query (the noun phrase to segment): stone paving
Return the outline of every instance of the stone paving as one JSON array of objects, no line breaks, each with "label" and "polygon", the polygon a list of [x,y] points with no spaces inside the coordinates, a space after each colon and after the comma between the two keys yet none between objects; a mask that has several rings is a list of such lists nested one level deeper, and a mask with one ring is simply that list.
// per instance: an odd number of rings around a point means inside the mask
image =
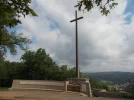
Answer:
[{"label": "stone paving", "polygon": [[0,91],[0,99],[4,99],[19,100],[131,100],[129,99],[124,99],[116,98],[118,99],[112,98],[107,98],[93,97],[91,98],[87,96],[81,94],[81,93],[68,92],[64,92],[48,91],[28,91],[24,90],[26,91]]}]

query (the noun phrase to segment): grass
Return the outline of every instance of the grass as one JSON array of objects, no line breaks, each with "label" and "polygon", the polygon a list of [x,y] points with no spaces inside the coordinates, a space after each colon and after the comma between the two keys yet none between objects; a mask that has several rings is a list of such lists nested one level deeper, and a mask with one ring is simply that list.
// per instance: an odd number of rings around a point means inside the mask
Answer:
[{"label": "grass", "polygon": [[[0,91],[8,91],[8,88],[2,87],[0,87]],[[1,99],[0,98],[0,100],[1,100]]]}]

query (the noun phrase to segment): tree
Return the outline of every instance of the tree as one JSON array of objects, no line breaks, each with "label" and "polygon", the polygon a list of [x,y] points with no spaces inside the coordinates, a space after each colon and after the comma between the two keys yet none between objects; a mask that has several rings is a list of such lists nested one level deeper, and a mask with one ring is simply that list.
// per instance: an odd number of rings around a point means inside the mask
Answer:
[{"label": "tree", "polygon": [[16,52],[16,48],[17,46],[20,47],[21,50],[25,50],[27,48],[27,44],[31,43],[31,42],[27,37],[23,37],[23,34],[16,34],[16,32],[12,32],[10,33],[5,29],[1,29],[0,32],[1,36],[0,47],[0,56],[1,58],[4,54],[5,56],[5,53],[9,50],[11,54],[16,54],[17,50]]},{"label": "tree", "polygon": [[6,55],[7,50],[10,49],[8,50],[12,53],[10,54],[15,54],[16,52],[16,50],[17,44],[23,51],[25,47],[25,43],[26,45],[30,43],[29,40],[29,39],[26,38],[28,37],[23,37],[23,35],[21,34],[16,34],[16,32],[10,32],[9,33],[8,28],[12,28],[19,24],[21,24],[21,21],[19,19],[22,14],[24,17],[29,14],[34,15],[32,16],[37,16],[37,14],[29,7],[29,3],[32,1],[29,0],[1,0],[0,3],[0,57],[2,57],[5,53]]},{"label": "tree", "polygon": [[28,79],[45,80],[61,80],[59,81],[67,80],[69,78],[74,78],[75,76],[75,68],[68,68],[67,65],[63,65],[60,67],[56,64],[50,56],[46,52],[44,49],[41,48],[36,51],[37,52],[31,51],[27,51],[22,55],[21,59],[23,64],[24,64],[24,69],[23,67],[22,71],[24,75],[23,79]]},{"label": "tree", "polygon": [[45,49],[44,49],[41,48],[36,51],[27,51],[23,54],[21,58],[21,62],[14,62],[6,61],[2,58],[0,58],[0,87],[10,87],[12,84],[12,80],[17,79],[37,80],[53,80],[62,81],[66,80],[70,78],[74,78],[75,76],[75,67],[73,68],[68,68],[68,66],[67,65],[63,65],[60,67],[57,65],[49,55],[49,54],[46,53]]},{"label": "tree", "polygon": [[1,0],[0,3],[0,24],[1,28],[2,28],[6,26],[12,27],[16,26],[16,25],[21,23],[21,22],[19,19],[21,13],[25,18],[26,15],[31,14],[34,16],[38,16],[37,15],[29,6],[29,3],[31,3],[31,0]]},{"label": "tree", "polygon": [[12,83],[12,80],[15,79],[22,79],[22,74],[24,76],[21,70],[22,70],[23,66],[24,65],[20,62],[15,62],[5,61],[4,59],[0,59],[0,87],[11,87]]},{"label": "tree", "polygon": [[79,1],[78,1],[77,5],[74,6],[79,8],[78,9],[79,11],[83,10],[84,12],[84,10],[91,11],[91,9],[95,6],[99,7],[99,9],[102,14],[107,16],[110,12],[110,10],[114,8],[114,7],[118,5],[118,3],[114,2],[116,0],[106,0],[105,4],[103,1],[105,0],[81,0]]},{"label": "tree", "polygon": [[104,89],[108,91],[110,91],[110,86],[107,82],[103,81],[98,81],[94,79],[90,78],[91,85],[92,89]]},{"label": "tree", "polygon": [[27,51],[22,55],[21,59],[24,64],[25,68],[24,66],[24,71],[23,71],[25,74],[26,78],[31,79],[35,79],[37,80],[42,79],[46,79],[50,80],[51,79],[55,79],[56,75],[55,73],[59,71],[59,68],[49,55],[47,54],[45,50],[40,48],[40,50],[39,48],[36,52],[32,51]]}]

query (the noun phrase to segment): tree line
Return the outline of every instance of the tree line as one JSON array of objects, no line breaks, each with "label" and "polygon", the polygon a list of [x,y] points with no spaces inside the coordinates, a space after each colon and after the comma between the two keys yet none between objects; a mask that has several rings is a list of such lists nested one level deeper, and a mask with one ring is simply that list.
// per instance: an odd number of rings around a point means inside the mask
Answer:
[{"label": "tree line", "polygon": [[17,79],[34,80],[55,80],[59,81],[68,80],[68,78],[74,78],[75,76],[75,68],[68,68],[67,65],[58,66],[49,55],[49,54],[46,53],[45,49],[44,49],[41,48],[36,51],[26,51],[21,57],[21,62],[13,62],[7,61],[2,58],[0,60],[0,87],[10,87],[12,83],[13,79]]},{"label": "tree line", "polygon": [[[1,58],[0,61],[0,87],[11,87],[12,83],[12,82],[14,79],[29,80],[50,80],[63,81],[67,80],[71,78],[75,78],[76,75],[75,68],[76,67],[70,68],[66,65],[62,65],[62,66],[57,65],[49,55],[49,54],[46,53],[45,49],[40,48],[36,51],[33,51],[29,50],[24,53],[21,57],[20,60],[22,61],[18,62],[12,62],[4,60],[4,58]],[[92,88],[96,88],[110,90],[108,84],[104,82],[97,82],[96,80],[92,79],[90,79],[91,84]],[[89,77],[80,72],[80,77],[83,78],[89,78]]]}]

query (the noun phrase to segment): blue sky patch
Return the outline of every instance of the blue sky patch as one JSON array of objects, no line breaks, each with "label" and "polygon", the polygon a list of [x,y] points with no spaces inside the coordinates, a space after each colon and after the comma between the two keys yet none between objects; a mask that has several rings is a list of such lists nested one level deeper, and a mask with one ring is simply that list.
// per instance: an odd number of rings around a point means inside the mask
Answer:
[{"label": "blue sky patch", "polygon": [[51,19],[52,23],[49,27],[52,31],[53,30],[59,28],[59,26],[57,22],[53,20],[52,21]]},{"label": "blue sky patch", "polygon": [[20,25],[17,25],[17,26],[10,28],[11,27],[7,27],[7,30],[10,32],[16,31],[21,29]]},{"label": "blue sky patch", "polygon": [[127,13],[132,13],[126,18],[127,24],[129,24],[131,23],[131,19],[134,14],[134,5],[133,7],[134,3],[134,0],[128,0],[128,3],[126,9],[124,13],[126,14]]},{"label": "blue sky patch", "polygon": [[53,29],[59,28],[59,24],[54,20],[52,20],[54,19],[49,16],[51,15],[45,17],[50,21],[51,21],[51,24],[49,26],[50,30],[55,30]]}]

